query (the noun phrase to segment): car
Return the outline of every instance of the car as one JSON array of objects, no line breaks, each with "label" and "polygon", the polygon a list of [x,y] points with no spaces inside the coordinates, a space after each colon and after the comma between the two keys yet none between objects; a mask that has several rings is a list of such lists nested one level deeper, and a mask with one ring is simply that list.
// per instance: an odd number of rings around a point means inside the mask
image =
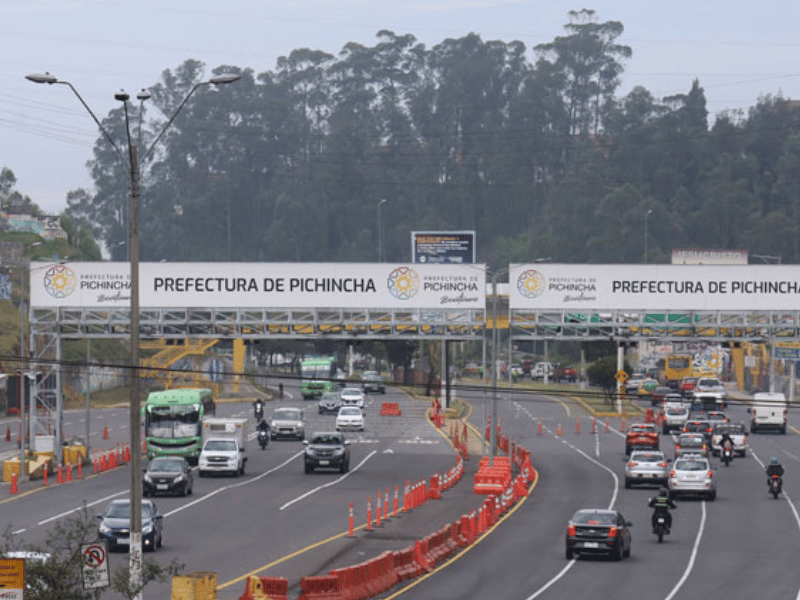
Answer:
[{"label": "car", "polygon": [[675,460],[669,475],[668,486],[670,498],[686,495],[699,495],[710,501],[715,500],[717,492],[715,475],[708,458],[697,454],[686,454]]},{"label": "car", "polygon": [[339,431],[353,430],[360,431],[364,431],[364,420],[362,410],[356,406],[342,406],[339,410],[336,419],[336,430]]},{"label": "car", "polygon": [[637,392],[638,396],[642,398],[652,398],[655,391],[659,386],[657,379],[647,378],[643,378],[640,383]]},{"label": "car", "polygon": [[[110,502],[105,513],[96,516],[99,521],[98,536],[100,540],[105,541],[110,551],[116,548],[129,548],[130,520],[130,499],[118,499]],[[141,502],[141,524],[142,546],[145,551],[154,551],[162,546],[163,531],[162,526],[163,516],[159,513],[154,501],[144,498]]]},{"label": "car", "polygon": [[718,392],[725,393],[726,391],[725,387],[719,379],[715,377],[699,377],[694,392],[696,394],[708,392]]},{"label": "car", "polygon": [[269,423],[271,439],[289,438],[303,440],[305,437],[305,427],[304,410],[293,407],[279,407],[274,410]]},{"label": "car", "polygon": [[340,393],[341,406],[355,406],[363,410],[364,408],[364,394],[359,388],[345,387]]},{"label": "car", "polygon": [[349,443],[343,434],[336,432],[316,432],[311,435],[310,440],[303,441],[306,445],[304,453],[304,465],[305,473],[311,473],[316,469],[322,468],[327,469],[337,469],[342,473],[349,472],[350,456]]},{"label": "car", "polygon": [[710,423],[713,427],[720,423],[725,423],[729,421],[728,417],[724,412],[718,411],[708,411],[706,418]]},{"label": "car", "polygon": [[193,472],[186,458],[178,456],[157,456],[150,460],[144,471],[142,492],[143,496],[153,496],[159,493],[175,493],[183,496],[190,495],[193,490]]},{"label": "car", "polygon": [[577,373],[574,367],[570,365],[561,367],[555,371],[554,377],[554,381],[558,383],[563,382],[567,382],[574,383],[577,379]]},{"label": "car", "polygon": [[336,392],[326,392],[322,394],[318,403],[318,408],[319,414],[332,413],[337,414],[341,404],[340,394]]},{"label": "car", "polygon": [[676,459],[685,454],[698,454],[707,458],[709,446],[708,443],[703,435],[698,433],[684,433],[679,436],[676,442],[674,455]]},{"label": "car", "polygon": [[668,474],[668,461],[661,450],[638,450],[633,451],[625,466],[625,487],[629,488],[633,485],[637,484],[658,485],[666,485]]},{"label": "car", "polygon": [[662,433],[667,434],[673,431],[681,431],[689,417],[689,411],[687,406],[679,403],[666,402],[663,413],[662,429]]},{"label": "car", "polygon": [[679,382],[678,390],[681,395],[685,397],[690,397],[693,393],[696,387],[698,379],[697,377],[685,377]]},{"label": "car", "polygon": [[606,509],[580,509],[574,513],[567,526],[565,543],[567,560],[572,560],[575,555],[606,554],[615,560],[620,560],[624,557],[629,557],[631,553],[632,539],[630,531],[632,523],[626,520],[619,511]]},{"label": "car", "polygon": [[732,440],[734,453],[742,456],[746,456],[747,450],[747,429],[744,423],[738,423],[726,422],[724,423],[717,423],[714,428],[710,445],[712,453],[716,456],[720,455],[721,448],[720,441],[723,433],[727,433]]},{"label": "car", "polygon": [[706,419],[697,419],[690,415],[690,419],[685,424],[683,428],[683,433],[699,433],[705,436],[707,443],[710,443],[713,430],[712,424]]},{"label": "car", "polygon": [[659,449],[659,436],[654,423],[635,423],[630,425],[626,435],[625,448],[625,454],[629,455],[633,449]]},{"label": "car", "polygon": [[659,386],[655,388],[651,397],[651,406],[661,406],[665,402],[667,397],[676,394],[672,388],[665,386]]},{"label": "car", "polygon": [[635,374],[635,373],[628,377],[623,386],[627,395],[634,395],[638,394],[639,387],[642,381],[646,378],[641,374]]},{"label": "car", "polygon": [[362,388],[364,393],[376,392],[381,394],[385,394],[385,385],[379,374],[374,372],[372,373],[365,373],[362,377]]}]

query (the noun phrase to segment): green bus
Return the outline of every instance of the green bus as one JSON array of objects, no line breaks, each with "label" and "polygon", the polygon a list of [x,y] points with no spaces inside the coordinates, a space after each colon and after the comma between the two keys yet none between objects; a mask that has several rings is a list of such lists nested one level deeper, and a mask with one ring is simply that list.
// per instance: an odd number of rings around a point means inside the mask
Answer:
[{"label": "green bus", "polygon": [[211,390],[204,388],[183,388],[151,392],[143,409],[145,446],[148,459],[158,456],[182,456],[188,459],[191,464],[196,464],[201,450],[202,420],[204,416],[215,414],[216,405]]},{"label": "green bus", "polygon": [[300,393],[304,400],[313,399],[320,396],[324,393],[338,390],[338,383],[336,380],[337,368],[336,359],[332,357],[312,357],[301,360],[301,370]]}]

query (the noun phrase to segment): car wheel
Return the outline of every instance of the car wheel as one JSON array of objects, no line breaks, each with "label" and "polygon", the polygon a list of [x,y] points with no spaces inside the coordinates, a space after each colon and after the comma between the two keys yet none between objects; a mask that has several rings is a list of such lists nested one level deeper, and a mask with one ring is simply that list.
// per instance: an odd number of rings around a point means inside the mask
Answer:
[{"label": "car wheel", "polygon": [[622,542],[620,541],[619,545],[615,548],[612,555],[612,559],[615,561],[621,561],[623,557],[624,553],[623,547],[622,546]]},{"label": "car wheel", "polygon": [[568,546],[566,549],[565,556],[567,560],[572,560],[573,558],[573,551]]},{"label": "car wheel", "polygon": [[185,482],[181,490],[181,494],[180,495],[184,497],[188,495],[188,484],[189,483]]},{"label": "car wheel", "polygon": [[193,483],[188,486],[187,496],[188,495],[192,495],[193,493]]},{"label": "car wheel", "polygon": [[245,469],[246,461],[243,461],[241,466],[239,470],[239,474],[241,475],[245,475]]},{"label": "car wheel", "polygon": [[630,446],[626,445],[625,448],[625,454],[630,456],[631,450]]},{"label": "car wheel", "polygon": [[629,489],[631,488],[631,482],[629,478],[625,478],[624,488]]},{"label": "car wheel", "polygon": [[631,556],[632,544],[628,546],[627,550],[623,552],[623,556],[627,558],[628,558]]},{"label": "car wheel", "polygon": [[314,467],[307,463],[306,462],[304,470],[306,474],[309,474],[313,472],[314,471]]},{"label": "car wheel", "polygon": [[713,491],[708,494],[707,500],[710,501],[714,501],[716,498],[716,491]]}]

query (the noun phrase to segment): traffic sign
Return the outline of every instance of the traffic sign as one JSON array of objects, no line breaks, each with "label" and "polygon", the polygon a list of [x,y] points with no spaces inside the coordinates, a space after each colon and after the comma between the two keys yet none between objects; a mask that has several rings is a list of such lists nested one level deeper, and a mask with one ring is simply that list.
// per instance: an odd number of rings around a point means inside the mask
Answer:
[{"label": "traffic sign", "polygon": [[22,558],[5,558],[0,560],[0,596],[4,600],[22,600],[24,596],[24,578],[25,560]]},{"label": "traffic sign", "polygon": [[109,570],[107,556],[107,551],[105,542],[96,542],[82,545],[83,573],[83,585],[84,589],[89,589],[101,587],[105,587],[109,585]]},{"label": "traffic sign", "polygon": [[616,378],[618,382],[623,383],[628,380],[628,375],[624,370],[620,370],[615,374],[615,378]]}]

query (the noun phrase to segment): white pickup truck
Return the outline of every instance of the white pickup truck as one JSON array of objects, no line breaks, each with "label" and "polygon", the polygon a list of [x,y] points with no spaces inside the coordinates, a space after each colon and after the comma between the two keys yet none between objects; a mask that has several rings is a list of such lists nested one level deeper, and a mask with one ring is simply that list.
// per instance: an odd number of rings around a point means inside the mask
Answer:
[{"label": "white pickup truck", "polygon": [[747,449],[747,434],[745,425],[741,423],[731,423],[720,423],[716,425],[712,433],[711,446],[711,451],[715,456],[719,456],[721,452],[721,446],[720,442],[723,433],[727,433],[732,440],[734,453],[741,456],[745,456]]}]

